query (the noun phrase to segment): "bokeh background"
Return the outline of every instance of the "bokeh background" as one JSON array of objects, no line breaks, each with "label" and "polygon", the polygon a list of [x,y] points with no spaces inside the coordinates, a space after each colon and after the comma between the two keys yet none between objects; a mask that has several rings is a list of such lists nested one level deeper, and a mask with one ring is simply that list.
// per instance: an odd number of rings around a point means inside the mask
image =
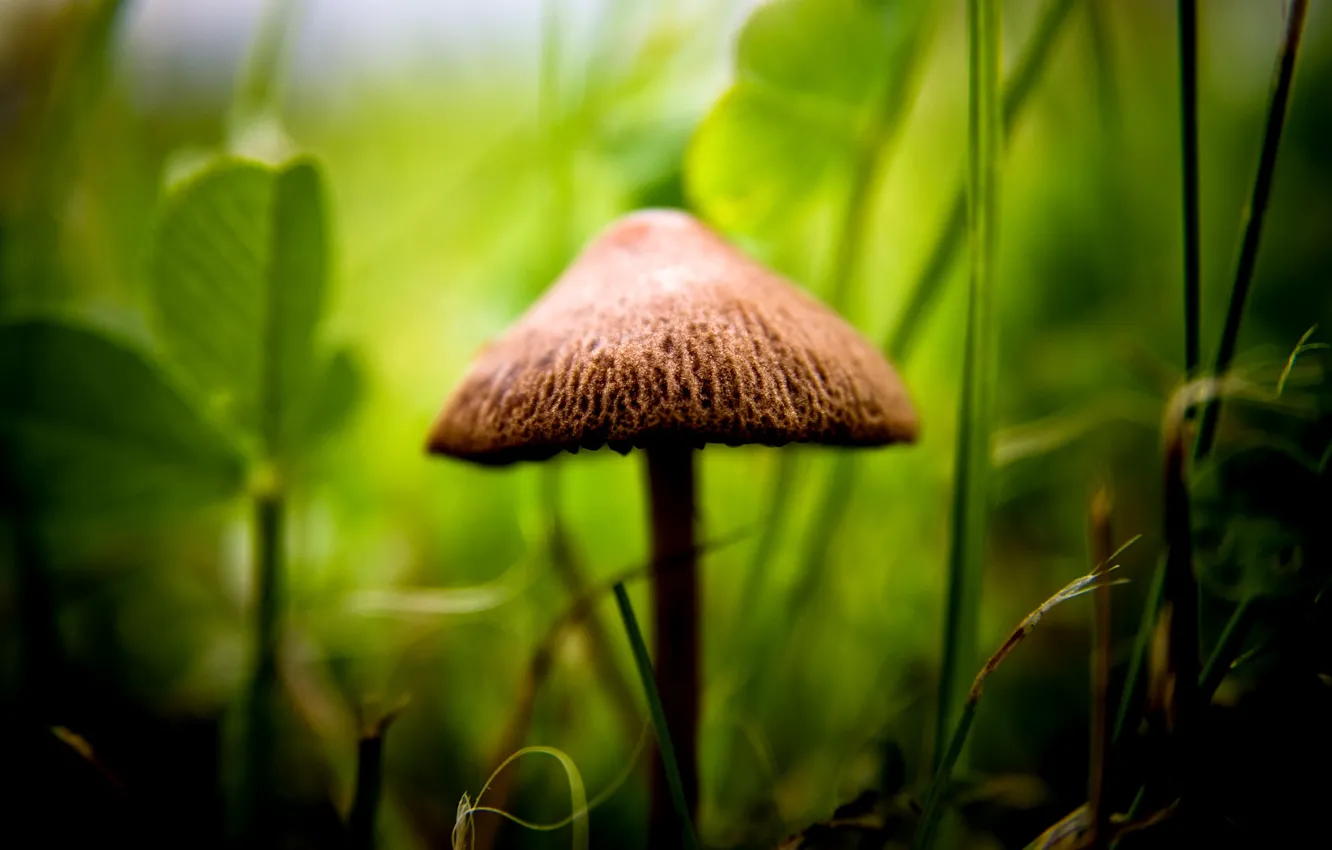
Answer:
[{"label": "bokeh background", "polygon": [[[320,344],[352,352],[355,403],[291,482],[283,730],[284,847],[331,846],[351,795],[362,725],[399,706],[385,746],[381,847],[447,847],[460,797],[476,794],[497,764],[533,655],[573,597],[551,550],[553,527],[586,583],[641,565],[647,545],[642,458],[601,451],[495,470],[424,455],[425,432],[474,352],[524,310],[592,234],[619,214],[644,205],[685,206],[839,309],[872,341],[888,337],[962,184],[967,122],[963,3],[903,4],[882,73],[902,94],[869,178],[806,134],[733,109],[737,37],[754,3],[572,0],[466,2],[317,0],[11,0],[0,5],[0,310],[6,319],[58,314],[151,353],[161,348],[146,285],[155,223],[171,188],[221,153],[276,162],[296,152],[317,157],[329,186],[334,276]],[[1159,425],[1170,390],[1183,378],[1177,57],[1173,3],[1073,1],[1005,152],[997,316],[995,485],[980,644],[993,647],[1026,612],[1087,568],[1087,503],[1100,485],[1114,492],[1116,537],[1144,536],[1120,559],[1127,586],[1116,589],[1115,662],[1126,660],[1147,578],[1160,550]],[[854,453],[855,476],[832,525],[821,512],[838,452],[811,447],[706,449],[702,454],[705,666],[702,834],[711,845],[771,845],[874,785],[899,752],[909,782],[929,776],[963,340],[965,259],[960,251],[900,368],[924,422],[919,445]],[[0,563],[0,695],[14,718],[40,705],[44,721],[82,735],[113,782],[57,739],[23,747],[17,779],[71,820],[51,822],[42,807],[12,806],[0,829],[84,829],[135,836],[139,846],[210,846],[224,835],[236,734],[229,724],[248,667],[252,555],[247,504],[241,500],[166,518],[9,517]],[[972,742],[974,846],[1020,846],[1085,799],[1090,603],[1080,599],[1056,610],[989,684]],[[1269,387],[1306,330],[1325,341],[1332,326],[1332,18],[1315,3],[1307,27],[1237,371]],[[1283,4],[1217,0],[1202,4],[1200,68],[1204,347],[1210,352],[1220,329],[1283,23]],[[523,742],[558,747],[574,760],[591,796],[621,780],[641,734],[641,699],[611,599],[596,611],[610,640],[611,671],[598,661],[594,633],[573,629],[558,639]],[[1315,456],[1327,437],[1327,393],[1311,353],[1286,390],[1292,407],[1259,411]],[[640,767],[591,814],[594,847],[637,846],[646,813],[646,775]],[[522,760],[507,808],[537,822],[568,814],[566,777],[553,760]],[[771,56],[834,79],[859,48],[810,34]],[[1004,3],[1006,69],[1029,42],[1046,3]],[[783,454],[793,499],[759,558]],[[504,846],[567,847],[568,830],[540,833],[506,826]],[[38,550],[46,598],[25,597],[15,564]],[[860,233],[850,275],[838,282],[835,245],[848,226]],[[49,636],[33,676],[31,628]],[[850,188],[859,184],[867,200],[845,217]],[[642,581],[630,588],[640,613],[649,610]],[[777,92],[802,110],[828,107]]]}]

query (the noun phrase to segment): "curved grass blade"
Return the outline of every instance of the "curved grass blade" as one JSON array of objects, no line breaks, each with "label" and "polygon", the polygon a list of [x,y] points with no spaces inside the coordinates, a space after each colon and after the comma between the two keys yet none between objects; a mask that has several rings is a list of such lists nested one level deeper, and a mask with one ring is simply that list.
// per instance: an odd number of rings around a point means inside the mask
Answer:
[{"label": "curved grass blade", "polygon": [[[478,794],[474,804],[465,793],[460,803],[451,837],[452,850],[469,850],[474,845],[475,837],[473,815],[480,812],[489,812],[510,820],[528,829],[539,831],[553,831],[567,826],[571,827],[571,843],[573,850],[589,850],[588,804],[585,786],[577,766],[567,754],[556,748],[544,746],[524,747],[510,756],[492,773],[486,784]],[[539,824],[522,819],[502,810],[479,806],[480,801],[496,776],[515,760],[529,754],[542,754],[556,759],[564,770],[570,787],[571,813],[567,818],[552,824]]]}]

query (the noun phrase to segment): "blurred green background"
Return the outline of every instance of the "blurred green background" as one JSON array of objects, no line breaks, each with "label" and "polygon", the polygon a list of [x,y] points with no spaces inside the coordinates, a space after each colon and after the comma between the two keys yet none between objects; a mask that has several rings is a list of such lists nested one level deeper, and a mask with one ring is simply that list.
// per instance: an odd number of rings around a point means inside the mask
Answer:
[{"label": "blurred green background", "polygon": [[[282,847],[331,846],[351,798],[361,726],[407,700],[386,738],[380,847],[447,846],[461,795],[475,796],[496,765],[535,650],[573,597],[551,559],[552,490],[572,558],[591,583],[642,564],[647,544],[642,458],[601,451],[495,470],[424,455],[426,429],[475,351],[522,312],[589,237],[617,215],[644,205],[685,206],[839,309],[872,341],[889,336],[963,182],[967,68],[961,3],[791,3],[739,35],[754,3],[565,0],[469,2],[11,0],[0,5],[0,313],[7,322],[56,316],[144,354],[186,398],[212,409],[173,359],[153,293],[155,238],[169,196],[220,154],[276,163],[302,153],[318,161],[329,215],[330,277],[316,350],[345,357],[336,410],[288,473],[288,557],[281,736]],[[1126,660],[1147,578],[1160,550],[1159,425],[1168,393],[1183,378],[1177,57],[1172,3],[1054,1],[1065,7],[1049,58],[1006,144],[998,293],[996,481],[980,630],[988,652],[1026,612],[1088,568],[1086,505],[1102,483],[1115,494],[1115,536],[1144,535],[1121,559],[1129,586],[1116,590],[1115,662]],[[712,845],[772,845],[875,784],[897,747],[911,783],[929,776],[962,351],[964,254],[960,250],[900,367],[924,423],[919,445],[854,453],[855,479],[831,526],[821,512],[837,452],[810,447],[706,449],[701,458],[705,594],[702,836]],[[124,488],[116,510],[32,507],[22,495],[44,468],[15,460],[0,568],[0,690],[7,712],[81,734],[131,802],[128,807],[58,741],[15,745],[37,764],[29,793],[147,846],[210,846],[224,832],[238,739],[232,718],[249,668],[253,551],[245,498],[185,500],[163,480]],[[1085,799],[1089,603],[1059,607],[991,682],[973,734],[974,846],[1020,846]],[[1270,387],[1302,335],[1325,341],[1332,326],[1332,23],[1326,3],[1312,6],[1236,372]],[[1209,352],[1220,330],[1283,22],[1282,4],[1217,0],[1202,4],[1200,68],[1204,347]],[[594,796],[622,775],[639,737],[584,630],[560,638],[523,741],[566,751]],[[1282,399],[1223,422],[1223,441],[1261,427],[1316,458],[1332,432],[1318,354],[1302,359]],[[540,823],[568,814],[566,779],[554,761],[522,760],[507,808]],[[639,845],[647,799],[641,768],[591,815],[593,846]],[[1030,42],[1047,3],[1004,3],[1006,70]],[[791,454],[791,506],[756,559],[782,454]],[[610,599],[598,605],[620,680],[633,682],[629,654]],[[568,847],[568,830],[541,834],[506,826],[502,846]],[[15,805],[0,828],[16,830],[42,810]],[[117,493],[77,467],[74,490]],[[88,403],[116,404],[93,376]],[[630,586],[640,615],[649,610],[643,581]]]}]

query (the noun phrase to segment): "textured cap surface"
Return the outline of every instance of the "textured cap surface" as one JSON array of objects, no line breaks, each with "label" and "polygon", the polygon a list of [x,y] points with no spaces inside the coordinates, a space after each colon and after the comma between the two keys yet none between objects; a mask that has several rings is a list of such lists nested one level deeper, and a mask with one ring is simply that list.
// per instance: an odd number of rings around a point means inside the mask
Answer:
[{"label": "textured cap surface", "polygon": [[600,233],[556,282],[507,332],[483,349],[435,421],[428,443],[430,451],[494,465],[607,445],[621,452],[671,441],[700,447],[707,443],[780,445],[796,441],[862,447],[915,440],[917,417],[902,382],[887,361],[843,319],[791,283],[753,261],[689,215],[677,211],[647,210],[623,217]]}]

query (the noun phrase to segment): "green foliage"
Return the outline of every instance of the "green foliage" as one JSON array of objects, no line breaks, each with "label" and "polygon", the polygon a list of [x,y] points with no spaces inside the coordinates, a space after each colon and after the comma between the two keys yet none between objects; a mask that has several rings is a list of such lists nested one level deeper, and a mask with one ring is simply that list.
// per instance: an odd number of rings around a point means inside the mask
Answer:
[{"label": "green foliage", "polygon": [[[0,309],[25,309],[49,304],[70,289],[59,258],[60,210],[78,176],[78,161],[98,104],[107,89],[112,41],[126,3],[121,0],[101,0],[69,6],[47,20],[15,3],[5,10],[18,19],[0,22],[24,33],[30,46],[16,67],[6,67],[0,54],[0,75],[5,77],[6,114],[0,118],[0,205],[13,216],[7,221],[0,215]],[[9,118],[28,119],[11,126]]]},{"label": "green foliage", "polygon": [[208,402],[244,436],[257,440],[263,455],[280,457],[288,453],[297,412],[315,373],[314,338],[326,286],[327,227],[318,172],[311,164],[302,162],[277,171],[255,164],[223,159],[177,191],[168,202],[155,246],[152,283],[161,334],[174,362]]},{"label": "green foliage", "polygon": [[241,458],[229,441],[176,391],[145,357],[91,331],[46,320],[31,320],[0,326],[0,432],[4,463],[20,484],[20,494],[32,511],[59,516],[98,513],[120,513],[193,508],[234,494],[244,479]]},{"label": "green foliage", "polygon": [[[732,57],[722,58],[723,4],[608,3],[605,20],[570,20],[555,79],[534,80],[535,56],[495,49],[338,81],[332,111],[319,86],[280,84],[291,45],[319,42],[294,3],[265,4],[291,28],[258,26],[250,73],[232,74],[230,120],[217,113],[225,93],[194,88],[221,53],[174,46],[169,26],[141,29],[107,1],[69,5],[61,30],[50,34],[1,9],[0,68],[19,108],[0,113],[0,476],[38,511],[62,518],[192,509],[243,494],[247,482],[291,486],[296,498],[271,493],[248,544],[234,503],[221,545],[214,511],[153,535],[102,536],[46,554],[24,515],[0,518],[0,694],[36,687],[130,782],[131,804],[166,835],[215,834],[245,775],[270,784],[286,844],[334,845],[332,813],[353,787],[357,707],[378,691],[413,696],[384,758],[379,847],[448,846],[453,802],[497,767],[496,737],[518,702],[529,701],[531,742],[558,747],[593,789],[643,767],[625,750],[595,637],[574,628],[551,652],[533,646],[569,595],[541,564],[556,545],[585,567],[588,583],[642,561],[644,515],[638,464],[604,452],[559,460],[558,539],[518,494],[543,482],[544,467],[489,471],[422,457],[420,433],[475,349],[523,309],[586,235],[629,206],[685,203],[801,280],[877,339],[907,380],[926,427],[917,447],[880,453],[716,448],[704,453],[707,532],[756,544],[708,551],[701,831],[713,847],[883,842],[884,796],[867,825],[842,803],[891,771],[902,802],[898,839],[917,821],[930,765],[952,476],[958,464],[957,416],[965,302],[951,283],[968,221],[958,162],[964,107],[963,5],[858,0],[767,0],[755,4]],[[1134,581],[1115,604],[1115,682],[1128,678],[1108,805],[1120,814],[1139,783],[1158,780],[1142,684],[1160,591],[1147,578],[1160,549],[1159,401],[1179,377],[1180,291],[1161,282],[1179,262],[1179,157],[1159,156],[1179,120],[1175,17],[1148,5],[1047,0],[1003,9],[1011,34],[1003,99],[1005,248],[999,255],[997,441],[983,607],[973,627],[983,648],[1082,557],[1084,486],[1103,477],[1117,494],[1116,531],[1148,535],[1123,572]],[[1311,330],[1291,371],[1224,406],[1213,451],[1190,474],[1204,672],[1201,690],[1225,827],[1265,836],[1316,809],[1327,783],[1282,781],[1283,753],[1323,760],[1327,654],[1328,400],[1307,395],[1329,364]],[[936,811],[967,830],[954,845],[1017,845],[1082,802],[1085,631],[1077,604],[1059,611],[988,689],[970,735],[971,768],[941,789]],[[1244,314],[1231,376],[1245,380],[1248,358],[1279,358],[1311,323],[1328,326],[1328,243],[1316,227],[1332,186],[1325,148],[1329,41],[1311,19],[1259,256]],[[1201,263],[1205,330],[1220,331],[1237,227],[1249,202],[1265,97],[1252,62],[1218,64],[1201,77]],[[1235,4],[1201,9],[1200,31],[1221,54],[1264,55],[1279,37],[1276,11]],[[573,808],[592,847],[634,844],[646,794],[637,782]],[[517,760],[513,808],[549,827],[568,814],[565,785]],[[976,802],[970,793],[1015,769],[1046,785],[1044,803]],[[333,232],[349,271],[335,322],[357,351],[334,350],[325,335]],[[149,332],[141,345],[55,321],[15,321],[50,307]],[[911,107],[913,57],[930,50],[928,98]],[[508,831],[506,845],[568,847],[566,836]],[[280,165],[292,137],[320,156],[320,167]],[[899,767],[864,744],[887,736],[902,743]],[[336,178],[339,228],[327,219],[322,174]],[[76,781],[53,801],[96,813]],[[369,375],[375,410],[349,422]],[[145,57],[166,68],[142,86],[132,70]],[[1147,595],[1143,651],[1126,646]],[[615,661],[650,667],[620,636]],[[219,147],[279,165],[209,159]],[[776,461],[783,508],[764,505]],[[1159,810],[1165,789],[1145,795],[1139,821]],[[337,430],[351,431],[312,462],[310,450]],[[90,828],[119,835],[117,808]],[[45,776],[49,762],[17,763],[16,773]],[[523,690],[538,662],[545,684]]]},{"label": "green foliage", "polygon": [[308,391],[309,403],[299,408],[293,433],[296,445],[309,446],[319,439],[338,431],[347,424],[364,390],[364,375],[358,360],[348,348],[336,351],[324,360]]},{"label": "green foliage", "polygon": [[749,233],[762,231],[820,202],[829,187],[837,190],[856,178],[856,163],[867,150],[876,151],[884,126],[890,126],[904,104],[927,4],[884,0],[779,0],[760,6],[748,20],[738,39],[734,85],[723,95],[699,127],[686,159],[686,190],[693,204],[712,222],[725,230]]},{"label": "green foliage", "polygon": [[[0,421],[8,469],[29,509],[54,517],[139,514],[169,508],[186,509],[234,497],[246,486],[246,458],[289,460],[345,423],[361,391],[360,371],[349,350],[317,360],[315,341],[326,285],[328,257],[327,225],[319,170],[305,161],[281,169],[225,160],[208,169],[169,199],[154,252],[154,303],[167,356],[166,368],[101,333],[46,318],[16,322],[0,327]],[[177,387],[163,372],[178,374],[188,386]]]}]

